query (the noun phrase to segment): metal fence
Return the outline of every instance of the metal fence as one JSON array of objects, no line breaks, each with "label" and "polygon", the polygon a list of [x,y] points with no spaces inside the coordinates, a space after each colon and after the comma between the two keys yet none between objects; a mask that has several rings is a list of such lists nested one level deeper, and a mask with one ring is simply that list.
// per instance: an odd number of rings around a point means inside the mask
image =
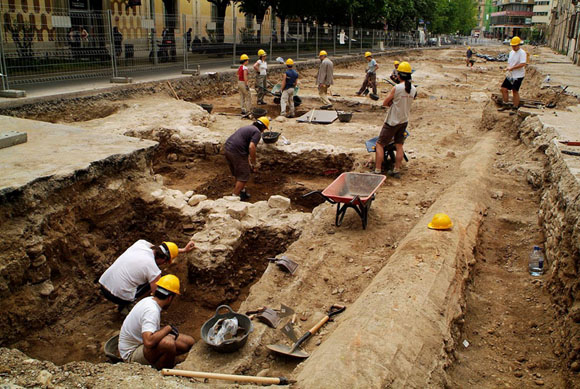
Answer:
[{"label": "metal fence", "polygon": [[229,18],[223,19],[164,14],[142,15],[130,9],[115,9],[99,12],[75,12],[68,10],[50,9],[50,15],[34,13],[33,9],[16,13],[3,12],[0,33],[0,70],[3,90],[18,85],[80,78],[103,77],[119,78],[147,74],[161,74],[165,69],[191,71],[203,69],[217,70],[239,64],[239,55],[246,53],[253,59],[259,49],[266,49],[271,61],[277,58],[314,59],[322,48],[332,57],[371,51],[385,51],[397,48],[422,47],[443,45],[486,44],[497,44],[497,41],[453,36],[433,36],[423,31],[400,32],[339,26],[289,22],[267,16],[261,24],[257,24],[254,18]]}]

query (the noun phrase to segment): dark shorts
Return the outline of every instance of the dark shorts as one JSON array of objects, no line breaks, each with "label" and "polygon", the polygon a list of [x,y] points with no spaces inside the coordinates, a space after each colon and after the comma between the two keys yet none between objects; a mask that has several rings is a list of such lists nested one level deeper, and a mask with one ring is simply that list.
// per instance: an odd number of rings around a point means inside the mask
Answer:
[{"label": "dark shorts", "polygon": [[249,181],[250,177],[251,171],[249,163],[248,156],[246,156],[235,153],[230,152],[226,150],[225,155],[229,167],[232,174],[236,179],[238,181],[245,182]]},{"label": "dark shorts", "polygon": [[380,133],[377,143],[383,146],[387,146],[394,138],[394,144],[404,144],[405,136],[404,136],[406,128],[407,128],[408,122],[404,122],[394,126],[391,126],[386,123],[385,122]]},{"label": "dark shorts", "polygon": [[514,80],[513,84],[509,82],[507,78],[505,78],[501,86],[501,88],[505,88],[509,90],[518,91],[519,91],[520,88],[524,78],[523,77],[521,78],[514,79]]}]

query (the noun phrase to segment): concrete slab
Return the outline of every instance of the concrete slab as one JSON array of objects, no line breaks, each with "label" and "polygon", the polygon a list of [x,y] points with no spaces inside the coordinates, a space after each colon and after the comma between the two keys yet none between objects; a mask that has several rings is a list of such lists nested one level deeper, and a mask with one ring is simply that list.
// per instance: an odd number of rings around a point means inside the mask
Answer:
[{"label": "concrete slab", "polygon": [[4,116],[0,116],[0,126],[3,130],[20,132],[25,128],[28,135],[28,142],[0,150],[0,193],[10,188],[18,188],[40,178],[55,176],[65,176],[71,174],[80,169],[85,169],[92,164],[114,155],[129,153],[139,150],[156,146],[157,142],[118,135],[96,136],[94,132],[66,125],[48,123]]},{"label": "concrete slab", "polygon": [[19,144],[25,143],[27,140],[27,134],[24,132],[10,131],[5,132],[0,132],[0,149],[10,147]]}]

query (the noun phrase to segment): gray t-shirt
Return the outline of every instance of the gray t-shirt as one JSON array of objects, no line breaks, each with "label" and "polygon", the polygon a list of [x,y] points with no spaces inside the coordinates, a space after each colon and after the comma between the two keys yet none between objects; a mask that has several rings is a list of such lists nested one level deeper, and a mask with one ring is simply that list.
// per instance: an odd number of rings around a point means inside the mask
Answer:
[{"label": "gray t-shirt", "polygon": [[240,128],[233,134],[228,138],[225,144],[225,149],[229,152],[234,153],[245,156],[249,155],[249,148],[251,141],[257,146],[261,138],[261,132],[257,127],[253,125],[248,125]]}]

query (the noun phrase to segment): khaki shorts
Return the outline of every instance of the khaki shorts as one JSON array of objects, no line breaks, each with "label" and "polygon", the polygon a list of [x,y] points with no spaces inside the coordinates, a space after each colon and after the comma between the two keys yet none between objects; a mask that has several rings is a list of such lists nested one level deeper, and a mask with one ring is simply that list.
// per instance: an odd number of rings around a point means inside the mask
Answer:
[{"label": "khaki shorts", "polygon": [[138,363],[144,365],[150,365],[151,363],[145,358],[144,353],[144,345],[142,344],[136,348],[126,361],[127,362],[133,362]]},{"label": "khaki shorts", "polygon": [[245,156],[230,152],[226,150],[225,154],[231,173],[235,177],[237,181],[244,182],[250,181],[251,170],[248,159],[248,156]]},{"label": "khaki shorts", "polygon": [[393,139],[395,144],[404,144],[405,138],[405,131],[407,127],[408,122],[404,122],[406,123],[401,123],[394,126],[391,126],[386,123],[384,123],[377,142],[383,146],[387,146]]}]

